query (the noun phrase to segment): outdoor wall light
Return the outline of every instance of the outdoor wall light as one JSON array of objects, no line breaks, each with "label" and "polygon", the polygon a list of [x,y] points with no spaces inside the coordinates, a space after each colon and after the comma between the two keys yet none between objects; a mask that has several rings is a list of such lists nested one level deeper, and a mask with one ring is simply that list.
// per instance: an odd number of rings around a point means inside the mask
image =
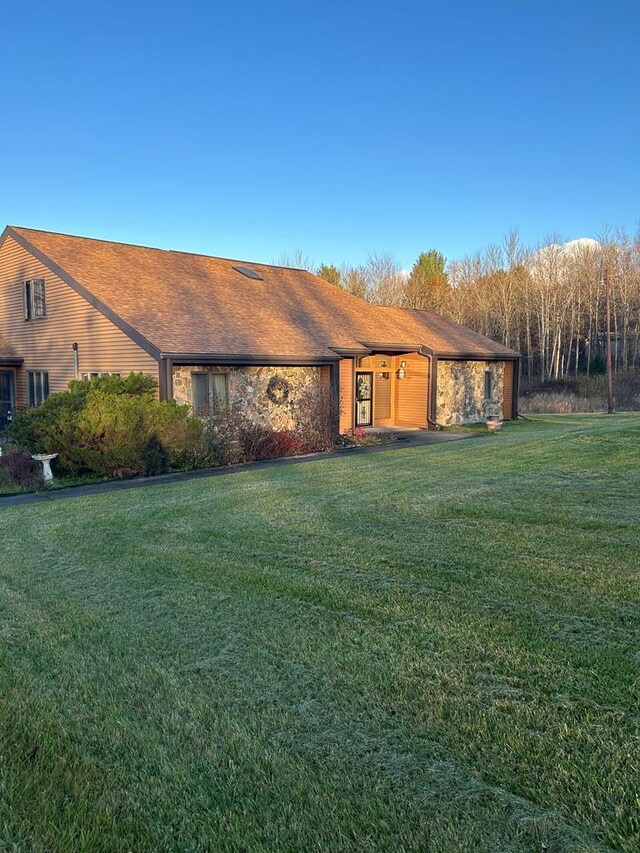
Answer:
[{"label": "outdoor wall light", "polygon": [[404,379],[406,376],[406,362],[407,361],[403,360],[400,362],[400,366],[397,372],[397,377],[400,381],[400,379]]}]

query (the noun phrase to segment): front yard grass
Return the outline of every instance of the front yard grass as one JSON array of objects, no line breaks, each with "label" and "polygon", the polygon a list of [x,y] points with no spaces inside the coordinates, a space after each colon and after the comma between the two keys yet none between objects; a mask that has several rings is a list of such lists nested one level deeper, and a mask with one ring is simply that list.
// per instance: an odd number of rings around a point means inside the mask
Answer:
[{"label": "front yard grass", "polygon": [[541,417],[475,440],[271,468],[165,486],[0,510],[0,851],[63,851],[407,850],[436,851],[583,851],[640,849],[638,693],[640,522],[640,417],[634,414]]}]

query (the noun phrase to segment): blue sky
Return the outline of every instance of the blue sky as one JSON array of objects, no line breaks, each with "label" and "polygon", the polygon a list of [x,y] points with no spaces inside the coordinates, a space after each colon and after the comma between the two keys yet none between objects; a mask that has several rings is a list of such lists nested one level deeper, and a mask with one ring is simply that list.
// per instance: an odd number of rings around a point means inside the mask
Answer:
[{"label": "blue sky", "polygon": [[561,0],[512,0],[508,2],[304,2],[68,3],[14,4],[3,19],[0,65],[3,77],[0,146],[0,221],[13,224],[268,262],[299,249],[316,261],[360,263],[370,251],[390,251],[407,267],[421,251],[435,246],[450,259],[476,250],[516,225],[525,241],[533,243],[556,230],[566,239],[597,235],[605,223],[635,231],[640,220],[640,8],[635,0],[604,2]]}]

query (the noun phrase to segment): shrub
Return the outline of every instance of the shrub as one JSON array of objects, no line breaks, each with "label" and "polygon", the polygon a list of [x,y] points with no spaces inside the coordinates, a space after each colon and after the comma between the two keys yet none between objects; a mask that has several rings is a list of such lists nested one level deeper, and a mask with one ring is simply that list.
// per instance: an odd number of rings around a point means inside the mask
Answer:
[{"label": "shrub", "polygon": [[522,414],[539,414],[543,413],[556,414],[583,412],[597,412],[606,409],[606,400],[597,398],[586,398],[578,397],[575,393],[565,392],[540,392],[523,397],[519,407]]},{"label": "shrub", "polygon": [[32,458],[30,453],[20,449],[14,448],[4,453],[0,458],[0,477],[7,486],[32,490],[44,487],[44,482],[42,465]]},{"label": "shrub", "polygon": [[171,469],[182,469],[291,456],[332,447],[332,408],[328,389],[321,383],[311,384],[300,391],[291,407],[297,424],[296,429],[276,431],[262,424],[250,422],[232,410],[213,414],[203,420],[190,416],[188,407],[178,405],[174,400],[159,402],[154,395],[156,384],[152,377],[133,374],[125,378],[108,376],[70,383],[69,391],[52,395],[38,408],[19,413],[8,431],[12,439],[31,451],[59,454],[54,463],[56,473],[76,476],[90,473],[108,477],[163,473]]},{"label": "shrub", "polygon": [[151,437],[155,436],[165,450],[170,467],[195,467],[201,460],[202,425],[196,419],[190,417],[187,406],[180,406],[173,401],[159,402],[150,398],[108,394],[96,388],[88,394],[83,408],[78,419],[78,451],[85,466],[93,472],[106,476],[129,476],[144,473],[145,467],[143,452]]},{"label": "shrub", "polygon": [[354,438],[358,439],[365,438],[367,434],[365,427],[354,427],[347,430],[343,435],[347,438]]},{"label": "shrub", "polygon": [[293,412],[296,424],[296,431],[307,452],[331,449],[335,444],[334,424],[337,420],[337,405],[324,382],[317,382],[300,389],[296,394],[296,398],[293,404]]},{"label": "shrub", "polygon": [[182,470],[202,467],[207,464],[203,436],[203,424],[199,419],[190,415],[188,406],[179,404],[173,400],[168,400],[161,403],[152,399],[147,406],[149,416],[146,422],[147,435],[155,435],[167,452],[170,468]]},{"label": "shrub", "polygon": [[393,442],[397,439],[393,433],[375,432],[368,432],[364,427],[356,427],[346,430],[340,437],[340,444],[344,447],[348,446],[379,445]]},{"label": "shrub", "polygon": [[299,435],[291,431],[283,430],[274,433],[274,443],[276,451],[276,457],[288,457],[303,454],[309,452],[308,447]]},{"label": "shrub", "polygon": [[263,460],[294,456],[310,452],[310,448],[297,433],[289,430],[275,431],[266,426],[246,422],[240,430],[240,444],[242,449],[244,461]]},{"label": "shrub", "polygon": [[209,415],[204,421],[204,442],[208,463],[213,466],[218,466],[298,455],[309,452],[310,448],[297,431],[285,430],[275,431],[263,424],[249,421],[237,412],[230,410]]},{"label": "shrub", "polygon": [[240,430],[246,421],[235,411],[231,409],[220,412],[212,412],[202,421],[204,432],[203,439],[204,453],[208,464],[215,467],[233,464],[243,461],[239,438]]},{"label": "shrub", "polygon": [[[521,397],[520,408],[523,414],[550,413],[591,412],[605,411],[607,407],[607,376],[599,374],[582,375],[561,380],[547,380],[543,383],[525,386]],[[620,371],[613,376],[613,385],[615,408],[619,410],[640,410],[640,374],[636,371]]]},{"label": "shrub", "polygon": [[276,438],[277,433],[270,428],[259,423],[247,422],[241,426],[239,433],[239,441],[244,461],[251,461],[277,458],[278,442]]},{"label": "shrub", "polygon": [[36,408],[19,411],[6,431],[12,442],[33,452],[59,453],[55,468],[60,472],[77,470],[79,464],[76,457],[77,433],[77,420],[86,399],[88,388],[75,387],[66,392],[51,395],[44,403]]},{"label": "shrub", "polygon": [[202,420],[204,432],[203,445],[208,465],[216,466],[296,455],[332,448],[334,443],[333,427],[335,410],[328,387],[318,381],[296,390],[295,399],[288,402],[289,411],[296,425],[294,430],[275,431],[263,424],[252,422],[233,408],[220,412],[211,413]]},{"label": "shrub", "polygon": [[[632,370],[615,372],[613,378],[613,389],[616,407],[620,409],[635,410],[640,409],[640,372]],[[606,400],[607,396],[607,375],[580,375],[577,381],[577,395],[584,397],[599,397]]]},{"label": "shrub", "polygon": [[78,419],[78,450],[85,467],[98,475],[123,477],[144,473],[142,453],[149,436],[145,423],[146,405],[138,399],[121,395],[110,395],[96,388],[89,393]]},{"label": "shrub", "polygon": [[144,466],[144,471],[147,476],[152,476],[167,473],[169,469],[169,458],[166,450],[156,436],[152,435],[147,442],[142,452],[142,459]]},{"label": "shrub", "polygon": [[[76,475],[91,473],[107,476],[127,476],[144,473],[148,467],[143,454],[153,436],[162,447],[169,467],[180,468],[200,466],[205,456],[202,439],[203,428],[199,420],[190,416],[187,406],[180,406],[172,400],[160,402],[154,398],[155,379],[141,374],[133,374],[124,378],[112,376],[97,377],[89,381],[72,382],[68,391],[52,395],[38,408],[19,413],[7,431],[12,439],[33,452],[59,453],[54,463],[57,473]],[[156,451],[152,465],[160,465],[159,457]]]},{"label": "shrub", "polygon": [[123,395],[153,399],[158,383],[151,375],[140,373],[131,373],[124,377],[112,375],[105,375],[86,380],[72,380],[69,384],[69,391],[87,395],[91,389],[97,389],[111,395]]}]

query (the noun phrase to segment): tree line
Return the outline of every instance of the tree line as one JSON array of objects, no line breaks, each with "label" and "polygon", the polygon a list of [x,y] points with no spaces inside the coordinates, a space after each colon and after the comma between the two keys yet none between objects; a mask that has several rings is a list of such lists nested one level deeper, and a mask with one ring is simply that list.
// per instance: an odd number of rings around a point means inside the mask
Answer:
[{"label": "tree line", "polygon": [[[523,353],[523,377],[536,382],[603,370],[606,335],[604,276],[608,275],[611,291],[611,322],[614,370],[619,371],[640,367],[640,233],[634,237],[620,231],[597,240],[583,239],[563,244],[556,235],[534,247],[523,245],[516,230],[511,230],[499,244],[493,244],[472,255],[448,262],[435,248],[421,253],[409,273],[390,254],[374,253],[362,265],[341,267],[326,263],[314,270],[319,276],[372,303],[433,311]],[[296,266],[305,266],[304,259],[298,256]]]}]

